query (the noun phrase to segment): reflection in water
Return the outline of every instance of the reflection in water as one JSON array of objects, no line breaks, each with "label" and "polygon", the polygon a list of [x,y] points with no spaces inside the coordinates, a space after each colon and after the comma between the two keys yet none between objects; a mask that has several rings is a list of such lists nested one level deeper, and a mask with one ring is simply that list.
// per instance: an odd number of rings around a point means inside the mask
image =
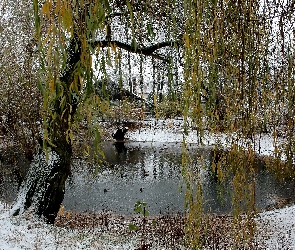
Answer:
[{"label": "reflection in water", "polygon": [[[185,183],[181,174],[182,168],[182,147],[181,143],[170,143],[166,144],[160,143],[119,142],[113,143],[107,142],[102,145],[107,164],[101,168],[93,165],[89,162],[77,159],[73,161],[73,173],[67,181],[64,203],[65,209],[84,212],[107,210],[128,214],[133,213],[134,204],[139,200],[148,203],[148,209],[152,215],[160,214],[184,212],[184,205]],[[211,170],[212,152],[210,148],[199,148],[191,144],[189,152],[192,168],[200,173],[203,190],[205,211],[211,211],[215,213],[227,213],[231,211],[231,184],[226,187],[219,184]],[[256,203],[259,208],[264,208],[271,205],[279,199],[294,199],[295,188],[292,182],[279,183],[262,165],[256,175]],[[0,199],[11,201],[17,196],[17,183],[12,180],[17,177],[1,173],[0,184]],[[197,159],[203,159],[202,163]]]},{"label": "reflection in water", "polygon": [[115,142],[114,144],[118,154],[126,154],[127,152],[127,148],[125,146],[124,142]]},{"label": "reflection in water", "polygon": [[[71,185],[68,183],[63,205],[68,209],[79,211],[92,211],[111,210],[122,213],[128,214],[133,213],[133,207],[137,200],[143,201],[148,203],[148,209],[153,215],[160,214],[184,212],[184,205],[185,183],[181,174],[182,167],[181,164],[181,144],[173,143],[167,144],[143,143],[127,142],[123,144],[104,143],[104,151],[108,164],[97,176],[93,176],[90,171],[80,170],[73,173]],[[204,196],[204,205],[205,211],[210,211],[216,213],[229,213],[231,210],[231,190],[219,184],[211,170],[212,152],[209,148],[198,148],[191,145],[190,152],[190,157],[193,167],[200,173]],[[286,198],[293,195],[294,191],[294,187],[293,183],[278,183],[273,176],[272,176],[263,169],[260,169],[256,179],[257,192],[257,207],[264,208],[275,201],[273,197],[279,197]],[[74,164],[83,166],[86,162],[75,162]],[[203,158],[202,164],[198,159]]]},{"label": "reflection in water", "polygon": [[[64,202],[65,208],[81,211],[98,211],[103,209],[126,213],[132,213],[134,205],[138,200],[148,202],[150,213],[155,214],[179,211],[183,211],[184,195],[180,188],[182,178],[180,173],[181,169],[181,144],[174,144],[173,146],[164,148],[164,145],[152,145],[149,143],[128,143],[123,144],[113,143],[105,143],[103,148],[107,163],[102,172],[95,177],[88,171],[83,170],[72,173],[72,184],[67,184],[66,196]],[[86,163],[80,162],[74,162],[78,165],[83,165]],[[174,155],[178,155],[177,160]],[[104,192],[105,189],[109,191]]]}]

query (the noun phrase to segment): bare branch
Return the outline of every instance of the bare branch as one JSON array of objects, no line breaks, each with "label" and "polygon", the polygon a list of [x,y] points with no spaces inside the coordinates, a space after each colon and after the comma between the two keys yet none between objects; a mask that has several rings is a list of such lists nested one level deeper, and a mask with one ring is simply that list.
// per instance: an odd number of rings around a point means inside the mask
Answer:
[{"label": "bare branch", "polygon": [[178,46],[182,43],[179,41],[167,41],[156,44],[146,47],[137,47],[124,43],[117,41],[110,41],[105,40],[101,41],[96,41],[89,44],[93,47],[91,48],[96,48],[97,46],[104,47],[108,47],[115,46],[130,52],[144,55],[153,57],[161,60],[168,61],[168,59],[154,53],[157,50],[166,47],[173,47]]}]

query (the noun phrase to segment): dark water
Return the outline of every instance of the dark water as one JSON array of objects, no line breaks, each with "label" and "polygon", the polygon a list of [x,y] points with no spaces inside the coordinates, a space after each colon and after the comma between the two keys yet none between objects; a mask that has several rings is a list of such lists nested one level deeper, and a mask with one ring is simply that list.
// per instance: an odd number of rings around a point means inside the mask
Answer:
[{"label": "dark water", "polygon": [[24,179],[28,170],[30,163],[26,158],[25,155],[19,152],[18,148],[14,147],[10,147],[5,150],[0,150],[0,200],[2,200],[11,203],[16,197],[16,195],[23,179]]},{"label": "dark water", "polygon": [[[103,146],[107,164],[102,166],[80,160],[73,160],[73,174],[67,181],[65,197],[63,204],[66,210],[71,210],[79,212],[88,212],[106,210],[127,214],[132,214],[135,203],[139,200],[148,204],[147,209],[154,215],[175,213],[184,211],[185,182],[182,176],[182,143],[149,143],[129,142],[118,144],[106,142]],[[204,206],[206,211],[217,213],[231,213],[231,188],[224,189],[220,187],[211,170],[212,154],[212,148],[199,148],[195,145],[189,145],[189,157],[194,170],[199,172],[204,194]],[[256,204],[258,208],[263,209],[273,205],[280,199],[294,199],[295,189],[293,182],[278,182],[273,175],[269,173],[260,165],[256,178]],[[0,176],[0,199],[10,202],[16,197],[19,178],[15,173],[16,163],[12,166],[2,160]],[[18,164],[24,164],[21,160]]]},{"label": "dark water", "polygon": [[[111,210],[122,213],[132,213],[134,205],[138,200],[143,201],[148,203],[148,209],[151,214],[170,213],[183,210],[184,204],[184,192],[182,192],[181,159],[181,144],[165,144],[157,145],[149,143],[128,143],[122,144],[106,143],[104,146],[104,151],[108,164],[100,174],[101,168],[98,167],[99,174],[95,174],[95,166],[88,167],[88,171],[83,170],[75,172],[69,180],[66,191],[66,196],[63,203],[66,209],[72,209],[80,211],[90,211]],[[76,161],[76,164],[81,165],[86,163]]]},{"label": "dark water", "polygon": [[[137,200],[147,202],[150,213],[155,215],[162,214],[182,212],[184,211],[185,182],[181,174],[182,168],[182,143],[147,143],[129,142],[124,144],[104,143],[104,150],[108,166],[101,168],[94,165],[86,167],[86,163],[81,161],[75,161],[76,166],[82,166],[81,170],[74,172],[72,176],[68,181],[65,198],[63,204],[66,209],[81,211],[92,211],[111,210],[120,213],[128,214],[133,213],[133,207]],[[199,148],[195,145],[189,145],[189,156],[194,167],[200,173],[204,196],[204,206],[206,211],[210,211],[216,213],[227,213],[231,212],[231,194],[230,190],[225,190],[221,188],[211,171],[212,151],[210,148]],[[263,209],[274,204],[278,198],[294,198],[295,190],[293,183],[281,183],[260,166],[256,179],[256,202],[258,208]],[[202,163],[196,159],[202,158]]]}]

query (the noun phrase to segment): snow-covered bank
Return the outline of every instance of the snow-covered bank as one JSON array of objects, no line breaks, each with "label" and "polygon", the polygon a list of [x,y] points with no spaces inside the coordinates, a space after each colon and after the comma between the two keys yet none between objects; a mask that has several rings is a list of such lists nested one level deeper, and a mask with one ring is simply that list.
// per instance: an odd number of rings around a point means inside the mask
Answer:
[{"label": "snow-covered bank", "polygon": [[[137,249],[140,239],[132,237],[125,238],[123,237],[99,233],[92,229],[77,230],[77,229],[70,230],[46,224],[31,218],[9,217],[9,207],[0,201],[0,250],[7,250],[34,249],[96,249],[104,250],[110,249],[124,249],[128,250]],[[295,206],[291,206],[285,208],[257,214],[258,230],[257,234],[259,249],[295,249]]]},{"label": "snow-covered bank", "polygon": [[266,247],[266,249],[295,249],[295,205],[287,207],[281,209],[277,209],[270,211],[258,214],[257,218],[259,235],[258,236],[259,241],[263,243]]},{"label": "snow-covered bank", "polygon": [[181,119],[177,120],[173,119],[160,120],[153,119],[143,122],[143,127],[139,129],[132,131],[128,132],[127,135],[128,139],[132,141],[157,142],[183,142],[184,139],[186,143],[201,143],[205,146],[212,146],[218,143],[225,148],[227,148],[234,142],[246,148],[250,145],[254,149],[257,154],[267,156],[273,156],[275,148],[275,143],[277,144],[276,147],[283,143],[283,139],[277,139],[276,143],[272,136],[268,134],[257,135],[253,140],[242,138],[237,139],[237,135],[235,134],[228,135],[223,133],[210,133],[205,131],[202,141],[200,141],[200,137],[196,130],[190,129],[188,130],[187,134],[183,134],[183,120]]},{"label": "snow-covered bank", "polygon": [[55,226],[46,224],[37,220],[32,217],[27,218],[11,217],[9,214],[9,210],[8,206],[0,201],[0,250],[7,250],[32,249],[53,249],[51,250],[60,249],[92,249],[94,250],[99,249],[103,250],[120,249],[133,249],[137,243],[136,240],[130,239],[125,242],[123,238],[118,241],[119,237],[98,233],[91,230],[69,230]]}]

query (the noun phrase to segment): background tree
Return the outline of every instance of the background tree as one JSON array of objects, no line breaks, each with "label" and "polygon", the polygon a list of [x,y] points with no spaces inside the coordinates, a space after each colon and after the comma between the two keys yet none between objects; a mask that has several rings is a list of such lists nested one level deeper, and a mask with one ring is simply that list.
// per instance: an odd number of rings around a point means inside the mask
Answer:
[{"label": "background tree", "polygon": [[[278,133],[288,127],[287,132],[292,127],[294,116],[287,103],[293,103],[292,99],[294,82],[294,41],[293,26],[290,22],[294,19],[293,13],[294,5],[293,1],[278,3],[274,1],[185,1],[186,25],[184,53],[185,62],[184,71],[185,76],[184,95],[184,117],[192,117],[201,136],[206,131],[227,131],[227,141],[231,144],[225,156],[219,157],[220,161],[212,166],[218,175],[219,180],[230,179],[234,192],[232,201],[234,220],[234,243],[237,248],[250,244],[248,236],[253,239],[254,231],[253,213],[255,215],[255,150],[259,149],[258,135],[264,132],[268,132],[274,136],[275,150],[278,164],[270,163],[271,167],[276,166],[276,172],[285,171],[289,179],[294,168],[294,157],[291,149],[293,134],[288,132],[287,150],[279,149],[277,143]],[[184,161],[187,168],[187,177],[189,190],[188,201],[189,210],[187,227],[188,243],[192,249],[199,249],[206,241],[206,235],[201,233],[200,229],[205,218],[202,207],[202,191],[199,172],[191,169],[191,163]],[[239,228],[241,220],[240,213],[246,213],[247,226],[243,229]],[[287,117],[288,123],[282,122],[282,115],[286,112],[293,115]],[[282,155],[286,156],[288,160],[282,164]],[[239,145],[247,145],[247,149],[243,148]]]},{"label": "background tree", "polygon": [[1,31],[0,36],[0,79],[1,83],[0,88],[0,127],[2,134],[9,138],[10,144],[13,142],[14,146],[19,149],[19,152],[23,151],[28,158],[32,159],[33,154],[38,138],[40,129],[41,119],[40,109],[42,104],[42,97],[36,83],[39,75],[35,73],[38,69],[37,63],[38,57],[35,52],[36,48],[36,43],[34,39],[34,25],[31,4],[21,0],[17,5],[11,1],[1,1],[1,7],[0,27]]}]

